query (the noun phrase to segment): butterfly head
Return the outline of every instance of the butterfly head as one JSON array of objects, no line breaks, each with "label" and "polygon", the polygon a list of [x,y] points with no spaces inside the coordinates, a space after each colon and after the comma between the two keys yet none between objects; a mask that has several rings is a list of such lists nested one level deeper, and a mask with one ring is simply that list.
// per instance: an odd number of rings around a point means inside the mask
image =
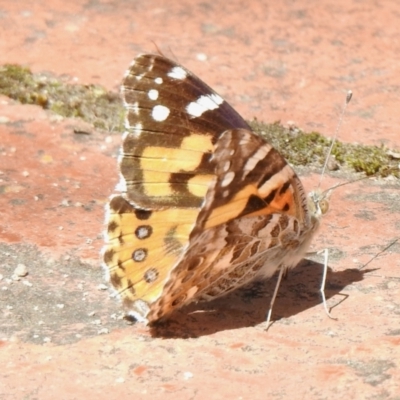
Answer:
[{"label": "butterfly head", "polygon": [[308,198],[308,208],[312,217],[318,220],[325,214],[329,211],[329,199],[331,194],[331,190],[323,191],[317,190],[309,193]]}]

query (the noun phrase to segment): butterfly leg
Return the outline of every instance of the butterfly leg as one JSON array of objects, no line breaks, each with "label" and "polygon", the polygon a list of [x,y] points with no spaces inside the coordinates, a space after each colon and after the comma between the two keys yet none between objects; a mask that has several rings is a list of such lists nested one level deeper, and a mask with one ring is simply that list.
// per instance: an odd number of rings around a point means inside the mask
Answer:
[{"label": "butterfly leg", "polygon": [[[324,254],[324,263],[323,276],[320,288],[322,298],[325,311],[329,318],[336,320],[331,314],[328,308],[325,293],[325,287],[328,267],[329,251],[328,249],[324,249],[316,254],[323,252]],[[280,286],[281,281],[287,270],[284,266],[281,266],[280,271],[278,278],[272,298],[270,304],[266,319],[267,325],[267,331],[272,324],[270,323],[271,319],[273,306]]]},{"label": "butterfly leg", "polygon": [[266,319],[267,325],[267,329],[265,330],[268,330],[271,325],[270,323],[272,312],[273,306],[279,289],[282,278],[286,272],[287,271],[285,267],[283,266],[281,266],[278,278],[273,295],[271,299],[270,306],[267,315]]},{"label": "butterfly leg", "polygon": [[325,286],[327,274],[328,266],[329,249],[325,249],[320,252],[324,251],[324,263],[323,276],[320,289],[321,294],[325,311],[329,318],[337,320],[331,314],[328,308],[326,300],[325,291]]}]

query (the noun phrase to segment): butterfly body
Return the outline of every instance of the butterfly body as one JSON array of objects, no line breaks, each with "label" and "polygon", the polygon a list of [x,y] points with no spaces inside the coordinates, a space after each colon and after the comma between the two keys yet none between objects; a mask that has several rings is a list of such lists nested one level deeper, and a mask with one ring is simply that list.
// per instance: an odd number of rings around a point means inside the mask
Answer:
[{"label": "butterfly body", "polygon": [[326,207],[326,198],[313,194],[307,198],[300,180],[294,171],[274,148],[251,130],[249,126],[230,105],[198,78],[176,63],[161,56],[145,54],[137,57],[125,76],[122,91],[127,112],[126,127],[120,159],[121,181],[117,193],[111,198],[106,217],[107,227],[104,260],[112,284],[119,293],[128,312],[140,321],[153,322],[166,317],[177,308],[194,301],[211,300],[259,278],[269,278],[279,269],[293,268],[304,257]]}]

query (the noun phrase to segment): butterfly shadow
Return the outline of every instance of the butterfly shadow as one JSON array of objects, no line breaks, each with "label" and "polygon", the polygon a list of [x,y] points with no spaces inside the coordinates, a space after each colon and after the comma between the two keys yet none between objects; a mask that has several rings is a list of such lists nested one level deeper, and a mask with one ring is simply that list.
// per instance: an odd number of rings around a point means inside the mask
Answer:
[{"label": "butterfly shadow", "polygon": [[[159,323],[151,327],[151,333],[154,337],[177,338],[191,338],[209,335],[219,331],[235,329],[259,325],[265,322],[271,299],[276,284],[277,274],[272,278],[266,281],[258,281],[210,302],[193,303],[175,312],[167,321]],[[317,305],[316,312],[324,313],[320,289],[322,278],[323,264],[309,260],[303,260],[297,267],[288,274],[287,278],[282,280],[273,309],[271,322],[291,317]],[[332,310],[349,296],[341,293],[346,286],[362,280],[365,274],[375,269],[348,269],[341,271],[333,271],[329,266],[325,287],[325,294],[327,301],[331,298],[338,295],[343,298],[327,303]]]}]

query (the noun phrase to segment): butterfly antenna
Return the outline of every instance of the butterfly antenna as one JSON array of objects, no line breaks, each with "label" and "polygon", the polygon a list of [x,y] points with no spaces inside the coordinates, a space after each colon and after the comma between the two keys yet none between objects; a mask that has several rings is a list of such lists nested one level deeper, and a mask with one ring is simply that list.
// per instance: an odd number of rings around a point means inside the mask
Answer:
[{"label": "butterfly antenna", "polygon": [[151,40],[150,41],[152,42],[158,53],[160,55],[164,57],[165,57],[165,56],[155,41]]},{"label": "butterfly antenna", "polygon": [[329,159],[339,131],[341,127],[344,117],[344,116],[347,106],[351,100],[352,96],[352,92],[350,89],[347,93],[345,103],[342,109],[340,116],[334,135],[326,157],[324,165],[322,169],[322,172],[320,176],[320,180],[318,185],[318,189],[319,188],[322,182]]}]

